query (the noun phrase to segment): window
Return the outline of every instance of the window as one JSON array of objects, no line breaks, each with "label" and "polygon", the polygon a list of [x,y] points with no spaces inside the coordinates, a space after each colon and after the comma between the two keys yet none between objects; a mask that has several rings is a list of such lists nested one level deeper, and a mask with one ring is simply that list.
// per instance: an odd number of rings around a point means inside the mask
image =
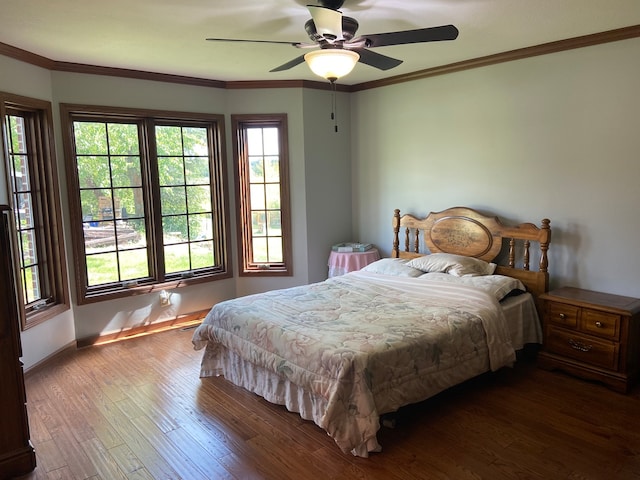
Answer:
[{"label": "window", "polygon": [[6,164],[8,193],[15,223],[13,249],[20,287],[17,295],[21,302],[21,326],[23,330],[38,324],[68,309],[69,301],[57,175],[57,170],[53,142],[51,106],[49,102],[8,94],[0,93],[0,115],[3,119],[2,134]]},{"label": "window", "polygon": [[148,292],[157,287],[171,288],[230,276],[227,259],[226,194],[222,137],[222,117],[217,115],[188,114],[124,109],[61,105],[62,116],[68,136],[66,143],[70,202],[72,206],[72,222],[79,303]]},{"label": "window", "polygon": [[232,115],[236,183],[238,189],[237,200],[240,218],[238,229],[240,268],[240,274],[262,276],[277,275],[288,276],[292,275],[291,227],[289,203],[287,120],[286,115]]}]

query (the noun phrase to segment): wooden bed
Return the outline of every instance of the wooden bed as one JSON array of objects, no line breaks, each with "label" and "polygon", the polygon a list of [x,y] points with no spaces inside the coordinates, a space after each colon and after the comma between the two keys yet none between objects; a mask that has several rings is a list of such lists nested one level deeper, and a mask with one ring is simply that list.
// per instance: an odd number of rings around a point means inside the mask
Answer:
[{"label": "wooden bed", "polygon": [[[548,291],[549,280],[548,267],[548,249],[551,238],[550,219],[542,219],[539,227],[532,223],[524,223],[514,226],[506,226],[495,216],[489,216],[472,209],[464,207],[455,207],[439,212],[432,212],[421,220],[410,214],[401,215],[399,208],[394,211],[393,222],[394,233],[392,254],[393,258],[414,258],[427,253],[443,252],[478,258],[487,261],[494,261],[498,255],[507,249],[506,265],[498,265],[495,273],[519,279],[533,296],[540,312],[539,295]],[[538,270],[531,270],[531,241],[537,246]],[[403,238],[403,249],[400,248],[400,238]]]},{"label": "wooden bed", "polygon": [[[382,449],[376,438],[381,416],[422,400],[483,373],[514,364],[516,351],[528,343],[538,343],[542,340],[535,299],[548,288],[547,254],[550,238],[549,220],[543,220],[540,227],[527,223],[508,228],[495,218],[461,206],[419,218],[396,211],[393,217],[393,257],[377,261],[361,270],[313,284],[238,298],[215,305],[193,335],[194,348],[204,348],[200,377],[223,376],[228,380],[316,423],[330,435],[342,451],[364,457]],[[452,257],[481,265],[483,273],[475,275],[458,270],[425,269],[420,262]],[[506,259],[502,267],[491,264],[504,248]],[[530,270],[531,256],[538,258],[538,270]],[[402,235],[405,249],[399,249]]]}]

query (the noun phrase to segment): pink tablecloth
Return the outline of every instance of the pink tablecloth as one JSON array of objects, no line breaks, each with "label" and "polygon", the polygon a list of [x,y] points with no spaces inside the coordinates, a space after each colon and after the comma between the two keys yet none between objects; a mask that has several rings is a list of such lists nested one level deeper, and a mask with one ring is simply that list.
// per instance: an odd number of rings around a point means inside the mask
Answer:
[{"label": "pink tablecloth", "polygon": [[381,258],[377,249],[373,248],[365,252],[356,252],[342,253],[331,251],[328,263],[329,271],[329,277],[339,276],[349,272],[359,270],[365,266]]}]

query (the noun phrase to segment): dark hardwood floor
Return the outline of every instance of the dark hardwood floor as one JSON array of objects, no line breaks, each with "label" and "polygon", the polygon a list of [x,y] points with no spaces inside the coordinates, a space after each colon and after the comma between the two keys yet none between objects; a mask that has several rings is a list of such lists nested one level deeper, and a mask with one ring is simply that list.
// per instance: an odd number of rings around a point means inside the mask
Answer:
[{"label": "dark hardwood floor", "polygon": [[640,479],[640,388],[626,395],[560,373],[543,371],[526,362],[471,381],[420,404],[400,410],[395,428],[382,428],[378,435],[384,451],[365,459],[345,455],[319,427],[220,378],[198,379],[201,352],[194,351],[190,341],[192,330],[174,330],[125,341],[66,352],[26,375],[26,384],[29,418],[38,467],[24,479],[296,479],[573,479]]}]

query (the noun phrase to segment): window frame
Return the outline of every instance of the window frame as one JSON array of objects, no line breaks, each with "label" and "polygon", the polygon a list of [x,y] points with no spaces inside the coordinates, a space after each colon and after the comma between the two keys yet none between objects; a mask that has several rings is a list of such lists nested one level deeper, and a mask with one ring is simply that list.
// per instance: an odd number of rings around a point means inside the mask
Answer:
[{"label": "window frame", "polygon": [[[234,175],[236,189],[237,233],[239,276],[247,276],[265,277],[272,276],[293,276],[292,234],[289,169],[288,136],[287,114],[233,114],[231,118],[233,134]],[[277,127],[279,134],[279,160],[280,188],[280,204],[283,250],[283,261],[269,264],[253,262],[252,237],[252,223],[249,192],[248,155],[246,148],[246,129],[252,127]]]},{"label": "window frame", "polygon": [[[56,154],[54,142],[52,107],[50,102],[0,91],[0,116],[2,123],[0,130],[0,141],[5,159],[6,184],[13,223],[11,237],[18,280],[17,296],[19,303],[20,324],[23,331],[40,324],[70,309],[70,301],[65,250]],[[40,299],[26,305],[23,293],[23,277],[21,273],[21,260],[17,257],[19,244],[15,213],[15,194],[12,179],[12,162],[9,146],[9,134],[6,130],[6,115],[24,117],[28,125],[27,132],[27,157],[34,208],[34,221],[38,264],[41,270],[39,275],[41,287],[44,292]]]},{"label": "window frame", "polygon": [[[60,104],[60,108],[67,173],[67,182],[71,221],[71,234],[74,253],[74,272],[78,305],[148,293],[158,290],[176,288],[229,278],[234,274],[229,267],[228,193],[225,152],[224,115],[213,114],[68,104]],[[121,122],[138,124],[140,163],[147,235],[147,253],[149,257],[149,275],[140,281],[107,283],[95,286],[89,286],[87,271],[79,177],[75,147],[74,121]],[[208,143],[211,160],[209,164],[214,236],[214,247],[216,263],[213,267],[174,274],[167,274],[164,269],[164,260],[162,218],[160,206],[160,185],[155,138],[155,126],[206,126],[209,133]]]}]

